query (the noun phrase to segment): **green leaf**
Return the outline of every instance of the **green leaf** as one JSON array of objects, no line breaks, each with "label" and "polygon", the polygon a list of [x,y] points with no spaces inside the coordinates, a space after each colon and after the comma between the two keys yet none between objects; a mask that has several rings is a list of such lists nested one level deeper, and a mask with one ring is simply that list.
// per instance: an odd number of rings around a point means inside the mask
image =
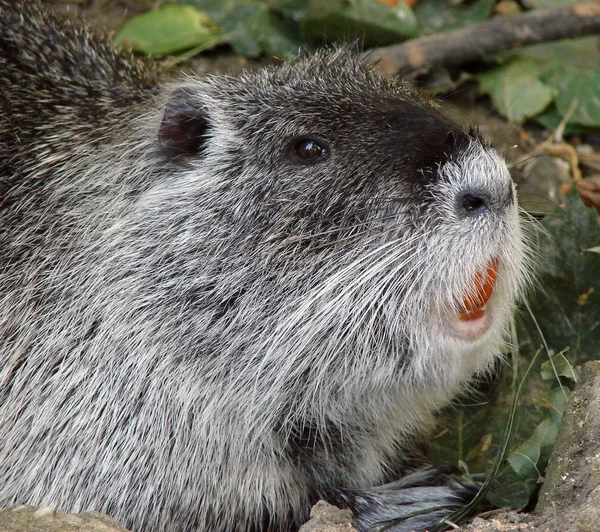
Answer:
[{"label": "green leaf", "polygon": [[466,2],[455,5],[451,2],[447,0],[421,0],[415,7],[415,14],[421,35],[425,35],[452,30],[487,20],[491,12],[496,0],[480,0],[473,2]]},{"label": "green leaf", "polygon": [[550,416],[554,423],[555,423],[559,426],[567,406],[570,393],[570,389],[561,386],[554,389],[548,396],[548,402],[551,408]]},{"label": "green leaf", "polygon": [[117,35],[115,40],[117,44],[148,54],[171,54],[197,47],[199,51],[211,48],[223,42],[223,38],[216,26],[207,15],[190,6],[178,5],[166,5],[159,9],[149,11],[130,20]]},{"label": "green leaf", "polygon": [[538,425],[530,438],[513,451],[507,460],[529,493],[532,494],[536,491],[538,482],[543,473],[556,438],[559,426],[550,419],[546,419]]},{"label": "green leaf", "polygon": [[[553,102],[546,110],[532,117],[532,120],[536,122],[548,130],[553,131],[559,127],[563,118],[556,108],[555,104]],[[564,132],[565,135],[575,134],[580,135],[597,132],[597,128],[588,127],[577,124],[575,124],[571,120],[566,126]]]},{"label": "green leaf", "polygon": [[[302,18],[310,8],[312,0],[264,0],[272,11],[284,14],[297,20]],[[340,0],[334,0],[334,3]]]},{"label": "green leaf", "polygon": [[[505,61],[511,59],[529,60],[535,62],[540,81],[551,88],[553,92],[553,100],[560,119],[568,113],[575,101],[576,107],[570,119],[569,131],[577,131],[577,128],[600,128],[600,100],[597,89],[600,85],[600,54],[595,36],[536,45],[500,53],[494,56],[495,61]],[[552,113],[538,118],[543,125],[556,123],[556,115]]]},{"label": "green leaf", "polygon": [[562,387],[557,387],[548,396],[548,403],[551,408],[550,414],[538,425],[531,436],[513,451],[507,460],[525,488],[532,496],[535,492],[540,478],[543,474],[554,446],[562,418],[568,402],[569,390]]},{"label": "green leaf", "polygon": [[273,55],[284,56],[297,52],[300,47],[308,42],[362,40],[365,47],[395,43],[416,35],[416,21],[410,8],[403,2],[393,8],[373,0],[186,0],[186,3],[199,7],[209,13],[223,31],[236,52],[248,56],[257,56],[264,52]]},{"label": "green leaf", "polygon": [[542,364],[541,371],[541,377],[545,380],[552,380],[560,377],[564,377],[577,382],[578,378],[578,370],[573,367],[562,351]]},{"label": "green leaf", "polygon": [[478,76],[480,83],[480,93],[489,94],[497,108],[510,119],[517,120],[535,115],[544,110],[554,98],[556,90],[541,81],[540,76],[541,70],[535,61],[524,58],[518,58],[508,63],[500,66]]},{"label": "green leaf", "polygon": [[417,32],[416,20],[412,11],[404,2],[400,2],[395,8],[373,0],[334,1],[330,0],[310,0],[308,9],[297,13],[300,17],[300,24],[304,38],[315,42],[332,41],[349,41],[360,40],[366,48],[389,45],[416,36]]},{"label": "green leaf", "polygon": [[186,0],[186,3],[196,6],[205,11],[213,18],[222,30],[235,52],[248,57],[256,57],[264,53],[276,56],[283,57],[297,52],[302,43],[298,25],[293,19],[285,17],[270,7],[267,3],[257,0]]},{"label": "green leaf", "polygon": [[545,81],[557,90],[556,99],[556,107],[562,116],[566,115],[574,101],[578,103],[571,119],[573,123],[585,126],[600,127],[600,101],[598,89],[600,85],[600,54],[597,48],[597,42],[594,37],[593,40],[586,39],[556,44],[554,49],[561,59],[560,61],[553,61],[552,65],[545,75]]}]

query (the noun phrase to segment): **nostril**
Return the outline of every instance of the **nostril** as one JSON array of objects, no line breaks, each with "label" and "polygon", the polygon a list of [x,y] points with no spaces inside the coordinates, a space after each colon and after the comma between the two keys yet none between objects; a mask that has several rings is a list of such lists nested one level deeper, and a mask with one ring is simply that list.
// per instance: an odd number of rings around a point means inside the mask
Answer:
[{"label": "nostril", "polygon": [[486,201],[482,197],[470,194],[465,194],[462,199],[462,205],[463,209],[467,212],[472,212],[478,210],[480,210],[486,206]]},{"label": "nostril", "polygon": [[482,212],[488,209],[488,205],[489,201],[486,195],[472,192],[466,192],[459,196],[458,201],[458,207],[460,212],[466,215],[474,214]]}]

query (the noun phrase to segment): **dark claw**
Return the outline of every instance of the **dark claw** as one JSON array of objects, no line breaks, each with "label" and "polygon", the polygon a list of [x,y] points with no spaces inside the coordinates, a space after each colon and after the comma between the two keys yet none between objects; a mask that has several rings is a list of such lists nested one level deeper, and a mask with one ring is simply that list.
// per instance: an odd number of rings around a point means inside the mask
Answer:
[{"label": "dark claw", "polygon": [[[417,471],[408,475],[400,480],[384,485],[366,489],[346,490],[343,495],[344,500],[352,511],[358,528],[362,532],[371,532],[378,529],[378,525],[383,526],[385,521],[396,520],[400,517],[408,514],[413,515],[386,530],[397,532],[424,531],[445,517],[452,511],[469,503],[477,493],[478,487],[472,484],[464,484],[456,475],[459,471],[454,466],[434,466]],[[417,515],[420,511],[437,507],[437,510]]]}]

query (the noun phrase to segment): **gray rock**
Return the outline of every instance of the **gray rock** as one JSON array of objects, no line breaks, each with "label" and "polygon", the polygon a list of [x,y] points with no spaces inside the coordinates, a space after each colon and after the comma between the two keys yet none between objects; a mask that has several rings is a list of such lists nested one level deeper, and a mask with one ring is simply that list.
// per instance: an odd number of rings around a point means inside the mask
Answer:
[{"label": "gray rock", "polygon": [[127,530],[121,527],[117,521],[105,515],[95,512],[88,512],[77,514],[70,514],[62,512],[56,512],[53,508],[18,505],[0,510],[0,531],[5,532],[127,532]]},{"label": "gray rock", "polygon": [[299,532],[350,532],[358,530],[354,526],[351,514],[348,510],[342,510],[324,501],[319,501],[311,510],[311,519],[301,527]]}]

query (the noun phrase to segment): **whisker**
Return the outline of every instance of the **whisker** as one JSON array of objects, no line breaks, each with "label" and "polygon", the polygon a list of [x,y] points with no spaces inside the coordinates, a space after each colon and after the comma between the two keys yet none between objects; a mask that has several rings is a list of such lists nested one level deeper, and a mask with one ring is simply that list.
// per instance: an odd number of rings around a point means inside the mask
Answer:
[{"label": "whisker", "polygon": [[522,165],[529,165],[535,160],[544,156],[544,153],[535,153],[537,154],[530,155],[528,154],[521,157],[512,163],[508,168],[512,170]]},{"label": "whisker", "polygon": [[[324,324],[328,323],[328,316],[341,306],[350,304],[357,291],[378,276],[384,268],[412,252],[413,248],[410,243],[425,238],[426,234],[419,234],[404,242],[399,254],[397,249],[400,239],[394,239],[382,244],[351,262],[335,274],[331,275],[325,284],[314,291],[311,296],[304,301],[301,307],[296,310],[265,343],[264,348],[260,350],[264,356],[257,362],[259,366],[254,383],[254,401],[260,396],[261,374],[266,368],[270,360],[281,360],[280,348],[287,347],[286,351],[295,354],[294,360],[287,360],[291,365],[298,364],[291,371],[297,375],[306,369],[302,366],[302,362],[306,363],[306,357],[298,357],[298,353],[303,353],[316,341],[321,341],[316,337]],[[297,330],[299,324],[300,330],[309,333],[292,335],[293,344],[285,346],[285,339],[289,340],[289,331]],[[291,375],[278,371],[277,380],[289,379]],[[321,300],[326,300],[333,293],[335,297],[322,306],[316,303]],[[316,307],[319,309],[319,315],[311,315],[309,309]],[[353,315],[360,315],[360,309],[354,308]],[[319,367],[323,370],[321,363],[328,364],[327,360],[319,362]],[[339,334],[338,337],[346,338],[345,334]],[[327,371],[320,371],[320,374],[325,375]],[[327,354],[323,358],[331,358]],[[306,316],[310,317],[307,323]],[[315,389],[319,388],[316,382]],[[341,288],[340,293],[335,292]]]},{"label": "whisker", "polygon": [[525,301],[525,306],[527,310],[529,315],[533,321],[536,329],[540,337],[545,350],[551,363],[552,368],[557,382],[564,396],[565,400],[568,399],[568,395],[559,377],[548,345],[544,334],[529,304]]},{"label": "whisker", "polygon": [[[381,222],[391,220],[399,216],[405,212],[401,211],[398,211],[391,214],[371,219],[366,221],[346,226],[342,226],[317,233],[313,233],[301,235],[290,236],[279,242],[280,246],[288,245],[329,235],[344,231],[348,231],[353,229],[370,225],[376,222]],[[374,226],[373,231],[377,230]],[[355,216],[356,212],[351,214]],[[359,233],[362,235],[366,233]]]}]

